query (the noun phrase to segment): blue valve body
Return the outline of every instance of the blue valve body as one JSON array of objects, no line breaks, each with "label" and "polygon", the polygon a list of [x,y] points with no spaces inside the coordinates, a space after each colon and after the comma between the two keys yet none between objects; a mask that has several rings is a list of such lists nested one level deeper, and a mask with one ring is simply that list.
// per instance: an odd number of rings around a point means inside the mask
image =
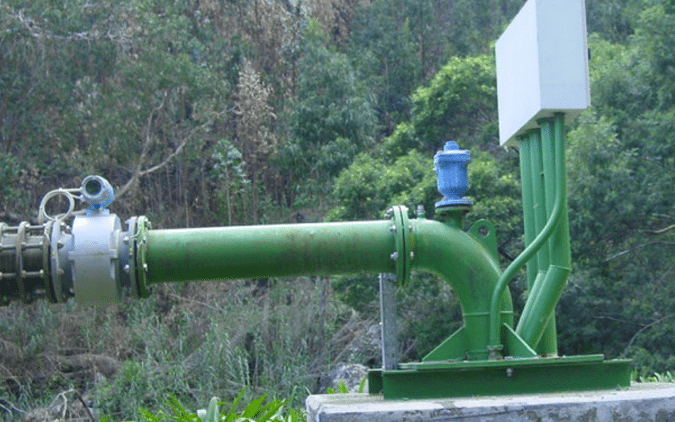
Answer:
[{"label": "blue valve body", "polygon": [[443,199],[435,204],[436,208],[462,206],[472,206],[471,201],[463,196],[469,188],[467,167],[470,160],[470,153],[466,150],[460,150],[456,142],[452,141],[445,142],[444,150],[436,153],[434,160],[435,170],[437,174],[437,186],[440,193],[444,195]]}]

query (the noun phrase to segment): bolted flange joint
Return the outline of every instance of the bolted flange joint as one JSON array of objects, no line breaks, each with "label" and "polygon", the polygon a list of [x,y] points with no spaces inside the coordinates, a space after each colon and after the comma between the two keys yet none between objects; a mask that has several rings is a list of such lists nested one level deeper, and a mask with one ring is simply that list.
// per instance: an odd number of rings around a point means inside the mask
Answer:
[{"label": "bolted flange joint", "polygon": [[396,250],[389,257],[396,262],[396,267],[397,285],[405,285],[410,279],[412,260],[413,255],[412,250],[411,233],[411,226],[408,215],[408,208],[404,206],[394,206],[388,210],[386,215],[390,216],[393,221],[390,231],[394,234]]}]

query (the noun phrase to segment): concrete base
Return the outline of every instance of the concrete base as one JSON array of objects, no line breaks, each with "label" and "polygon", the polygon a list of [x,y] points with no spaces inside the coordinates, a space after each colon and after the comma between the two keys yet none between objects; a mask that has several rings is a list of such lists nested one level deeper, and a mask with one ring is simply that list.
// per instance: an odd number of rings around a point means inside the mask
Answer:
[{"label": "concrete base", "polygon": [[473,398],[383,401],[383,396],[360,394],[311,395],[306,402],[308,422],[366,422],[431,421],[435,422],[456,421],[468,422],[489,421],[499,422],[522,421],[552,422],[567,421],[601,422],[608,421],[645,421],[666,422],[675,421],[675,384],[657,383],[634,384],[629,388],[621,390],[567,393],[477,397]]}]

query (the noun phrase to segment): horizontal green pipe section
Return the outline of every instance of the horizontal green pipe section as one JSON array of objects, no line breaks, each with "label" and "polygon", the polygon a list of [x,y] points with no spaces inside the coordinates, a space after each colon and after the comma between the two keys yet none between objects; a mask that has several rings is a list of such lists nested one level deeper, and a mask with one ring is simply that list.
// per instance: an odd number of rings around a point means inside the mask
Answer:
[{"label": "horizontal green pipe section", "polygon": [[242,279],[310,275],[395,272],[395,264],[390,255],[395,252],[394,235],[390,230],[391,220],[364,222],[224,227],[220,228],[158,230],[150,230],[147,235],[147,247],[148,283],[156,283],[207,280]]}]

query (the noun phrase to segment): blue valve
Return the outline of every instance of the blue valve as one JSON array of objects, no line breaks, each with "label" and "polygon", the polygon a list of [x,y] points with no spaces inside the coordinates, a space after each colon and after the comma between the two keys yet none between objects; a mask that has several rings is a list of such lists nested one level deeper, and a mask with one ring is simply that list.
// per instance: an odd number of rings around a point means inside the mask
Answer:
[{"label": "blue valve", "polygon": [[444,150],[437,153],[434,158],[434,164],[437,175],[437,186],[440,193],[444,195],[443,199],[435,204],[436,208],[463,206],[471,206],[472,202],[463,196],[469,188],[467,167],[470,160],[470,153],[466,150],[461,150],[456,142],[452,141],[445,142]]}]

